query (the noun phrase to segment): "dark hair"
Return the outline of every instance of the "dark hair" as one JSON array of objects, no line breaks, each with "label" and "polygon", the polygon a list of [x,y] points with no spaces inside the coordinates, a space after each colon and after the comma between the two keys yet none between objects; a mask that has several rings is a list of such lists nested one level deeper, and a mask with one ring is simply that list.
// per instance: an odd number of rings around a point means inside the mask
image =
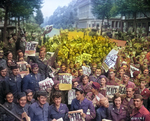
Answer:
[{"label": "dark hair", "polygon": [[89,80],[89,76],[84,74],[83,74],[80,79],[80,82],[82,82],[82,81],[86,76]]},{"label": "dark hair", "polygon": [[53,101],[55,98],[59,98],[63,96],[62,95],[61,91],[55,91],[53,95],[52,96]]},{"label": "dark hair", "polygon": [[79,90],[80,94],[84,94],[84,91],[77,88],[75,88],[75,91],[78,92]]},{"label": "dark hair", "polygon": [[6,57],[7,56],[11,53],[13,52],[9,51],[6,53]]},{"label": "dark hair", "polygon": [[114,103],[115,99],[119,98],[120,96],[122,102],[122,97],[119,93],[115,93],[113,99],[113,104],[116,105]]},{"label": "dark hair", "polygon": [[7,92],[5,96],[6,99],[7,95],[11,95],[12,94],[13,96],[13,93],[9,92]]}]

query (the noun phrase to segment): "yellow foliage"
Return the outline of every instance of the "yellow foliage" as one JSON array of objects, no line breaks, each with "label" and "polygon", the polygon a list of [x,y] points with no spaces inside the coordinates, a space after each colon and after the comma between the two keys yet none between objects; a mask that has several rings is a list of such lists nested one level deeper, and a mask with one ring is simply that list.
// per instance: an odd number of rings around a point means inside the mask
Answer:
[{"label": "yellow foliage", "polygon": [[60,32],[60,36],[55,36],[52,38],[46,43],[45,44],[47,51],[52,52],[54,52],[58,46],[59,45],[58,59],[63,60],[63,61],[67,59],[68,64],[70,62],[78,63],[79,61],[80,65],[84,62],[83,61],[100,63],[102,62],[104,57],[108,54],[113,47],[115,45],[108,39],[110,38],[99,36],[95,36],[93,37],[88,35],[89,31],[83,32],[79,31],[79,32],[76,31],[70,32],[67,30],[61,30]]}]

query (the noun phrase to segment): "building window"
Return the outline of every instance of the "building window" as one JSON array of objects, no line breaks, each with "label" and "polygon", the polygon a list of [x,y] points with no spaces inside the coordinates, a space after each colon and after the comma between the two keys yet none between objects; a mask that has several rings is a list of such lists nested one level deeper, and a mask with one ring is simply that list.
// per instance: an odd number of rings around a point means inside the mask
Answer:
[{"label": "building window", "polygon": [[90,23],[89,26],[90,27],[91,27]]},{"label": "building window", "polygon": [[112,28],[114,28],[114,21],[112,21]]}]

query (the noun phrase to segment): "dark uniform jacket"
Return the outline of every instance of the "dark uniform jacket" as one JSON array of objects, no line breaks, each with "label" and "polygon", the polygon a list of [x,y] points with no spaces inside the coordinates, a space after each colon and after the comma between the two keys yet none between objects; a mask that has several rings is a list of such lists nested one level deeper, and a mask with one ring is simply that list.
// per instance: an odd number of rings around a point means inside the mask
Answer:
[{"label": "dark uniform jacket", "polygon": [[15,99],[16,98],[17,98],[18,93],[21,92],[21,87],[22,79],[19,73],[17,76],[11,75],[10,76],[7,81],[6,84],[8,87],[8,91],[12,93],[13,93]]},{"label": "dark uniform jacket", "polygon": [[41,80],[41,74],[37,73],[39,74],[36,75],[32,73],[29,74],[23,78],[22,85],[22,91],[25,92],[25,90],[30,89],[34,92],[39,90],[39,83]]},{"label": "dark uniform jacket", "polygon": [[48,110],[49,104],[48,103],[44,104],[43,109],[39,104],[39,102],[36,102],[32,104],[29,108],[29,116],[31,119],[31,121],[48,121]]}]

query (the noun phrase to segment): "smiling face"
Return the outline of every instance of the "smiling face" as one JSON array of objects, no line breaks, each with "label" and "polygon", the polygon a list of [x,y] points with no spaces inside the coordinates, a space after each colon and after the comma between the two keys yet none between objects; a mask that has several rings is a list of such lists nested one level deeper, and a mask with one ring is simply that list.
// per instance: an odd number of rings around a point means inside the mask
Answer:
[{"label": "smiling face", "polygon": [[95,74],[98,78],[101,74],[101,69],[96,69]]},{"label": "smiling face", "polygon": [[55,97],[53,101],[56,106],[60,106],[62,98],[61,97],[57,98]]},{"label": "smiling face", "polygon": [[20,98],[18,102],[20,103],[18,104],[22,107],[25,107],[27,100],[26,96],[25,96],[21,98]]},{"label": "smiling face", "polygon": [[7,94],[6,97],[6,99],[8,103],[12,103],[14,98],[13,94]]},{"label": "smiling face", "polygon": [[133,89],[131,88],[127,88],[126,90],[126,94],[127,98],[132,98],[134,93]]},{"label": "smiling face", "polygon": [[100,81],[101,85],[106,85],[106,79],[104,78],[103,77]]},{"label": "smiling face", "polygon": [[140,107],[144,104],[142,103],[144,102],[139,99],[134,99],[134,106],[139,109],[140,109]]},{"label": "smiling face", "polygon": [[43,96],[41,96],[37,98],[40,104],[42,105],[46,104],[47,100],[47,97]]},{"label": "smiling face", "polygon": [[120,108],[121,104],[121,97],[119,97],[115,99],[114,102],[115,106],[118,108]]}]

